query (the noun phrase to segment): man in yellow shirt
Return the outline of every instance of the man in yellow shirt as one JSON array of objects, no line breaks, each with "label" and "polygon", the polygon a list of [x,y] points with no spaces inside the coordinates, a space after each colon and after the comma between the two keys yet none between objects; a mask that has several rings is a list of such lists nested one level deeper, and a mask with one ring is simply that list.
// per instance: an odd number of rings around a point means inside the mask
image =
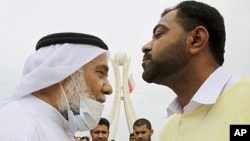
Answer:
[{"label": "man in yellow shirt", "polygon": [[224,71],[222,67],[224,60],[224,50],[226,35],[225,31],[224,20],[220,13],[213,7],[201,2],[191,1],[183,1],[173,8],[164,10],[158,23],[154,28],[152,40],[143,46],[142,50],[144,54],[143,59],[142,66],[144,70],[142,76],[145,81],[149,83],[154,83],[167,86],[173,90],[177,96],[172,102],[167,109],[169,118],[166,124],[160,134],[160,141],[228,141],[230,136],[230,131],[229,129],[231,124],[250,124],[250,79],[233,76]]}]

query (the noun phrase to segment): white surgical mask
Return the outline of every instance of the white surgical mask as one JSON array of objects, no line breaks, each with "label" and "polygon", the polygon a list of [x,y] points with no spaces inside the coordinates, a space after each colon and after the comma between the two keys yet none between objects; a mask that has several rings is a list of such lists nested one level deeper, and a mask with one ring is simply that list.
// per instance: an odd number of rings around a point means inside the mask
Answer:
[{"label": "white surgical mask", "polygon": [[101,117],[104,107],[104,105],[98,102],[87,97],[84,97],[80,95],[78,90],[76,86],[73,78],[71,76],[74,85],[80,98],[80,104],[79,111],[79,115],[74,115],[73,111],[71,110],[65,93],[63,88],[60,83],[63,94],[66,100],[66,102],[68,106],[68,116],[69,126],[70,132],[74,133],[77,131],[88,131],[94,128],[98,123]]},{"label": "white surgical mask", "polygon": [[98,102],[88,98],[81,98],[80,105],[80,115],[75,115],[75,119],[79,129],[79,131],[87,131],[93,129],[98,123],[101,117],[104,107],[104,105]]},{"label": "white surgical mask", "polygon": [[81,98],[80,105],[80,115],[74,115],[71,109],[69,107],[68,112],[69,128],[72,133],[73,133],[77,131],[88,131],[94,128],[98,123],[101,117],[104,107],[104,105],[91,99],[87,98]]}]

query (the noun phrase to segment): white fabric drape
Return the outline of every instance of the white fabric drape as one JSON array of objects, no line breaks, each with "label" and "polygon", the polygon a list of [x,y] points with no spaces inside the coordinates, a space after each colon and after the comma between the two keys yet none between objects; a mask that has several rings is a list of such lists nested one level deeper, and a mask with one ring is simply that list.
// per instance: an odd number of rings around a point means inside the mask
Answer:
[{"label": "white fabric drape", "polygon": [[109,52],[106,50],[96,46],[83,44],[74,44],[66,43],[64,44],[58,44],[40,48],[40,49],[32,54],[27,60],[25,64],[23,72],[23,76],[19,84],[15,87],[13,92],[10,96],[5,99],[0,103],[0,107],[5,104],[11,101],[18,99],[27,95],[31,93],[59,82],[67,77],[73,73],[87,63],[101,54],[106,52],[109,58]]}]

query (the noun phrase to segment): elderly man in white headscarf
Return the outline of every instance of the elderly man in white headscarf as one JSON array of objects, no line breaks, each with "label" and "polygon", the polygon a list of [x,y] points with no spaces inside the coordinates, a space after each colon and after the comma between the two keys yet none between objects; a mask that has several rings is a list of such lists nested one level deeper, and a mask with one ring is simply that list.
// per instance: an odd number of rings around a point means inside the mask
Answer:
[{"label": "elderly man in white headscarf", "polygon": [[107,79],[108,75],[108,64],[109,54],[107,45],[98,37],[91,35],[79,33],[56,33],[44,37],[39,40],[36,47],[36,52],[29,57],[24,67],[23,76],[20,82],[16,87],[12,95],[0,103],[0,140],[21,141],[65,141],[74,140],[74,133],[77,131],[86,131],[91,129],[96,126],[102,114],[105,99],[105,95],[112,94],[112,87]]}]

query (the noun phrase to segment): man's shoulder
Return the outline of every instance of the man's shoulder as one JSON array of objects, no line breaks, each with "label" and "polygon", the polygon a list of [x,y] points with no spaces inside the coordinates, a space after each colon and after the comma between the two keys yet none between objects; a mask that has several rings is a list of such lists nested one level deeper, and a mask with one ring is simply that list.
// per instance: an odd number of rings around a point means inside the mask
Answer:
[{"label": "man's shoulder", "polygon": [[250,77],[242,77],[240,81],[235,85],[237,88],[244,88],[245,90],[249,90],[250,92]]},{"label": "man's shoulder", "polygon": [[[20,126],[26,127],[30,126],[34,126],[36,121],[34,115],[21,103],[17,101],[13,101],[5,105],[0,108],[0,122],[1,126],[4,125],[8,126],[5,128],[13,126],[13,128]],[[28,123],[30,124],[27,124]]]}]

